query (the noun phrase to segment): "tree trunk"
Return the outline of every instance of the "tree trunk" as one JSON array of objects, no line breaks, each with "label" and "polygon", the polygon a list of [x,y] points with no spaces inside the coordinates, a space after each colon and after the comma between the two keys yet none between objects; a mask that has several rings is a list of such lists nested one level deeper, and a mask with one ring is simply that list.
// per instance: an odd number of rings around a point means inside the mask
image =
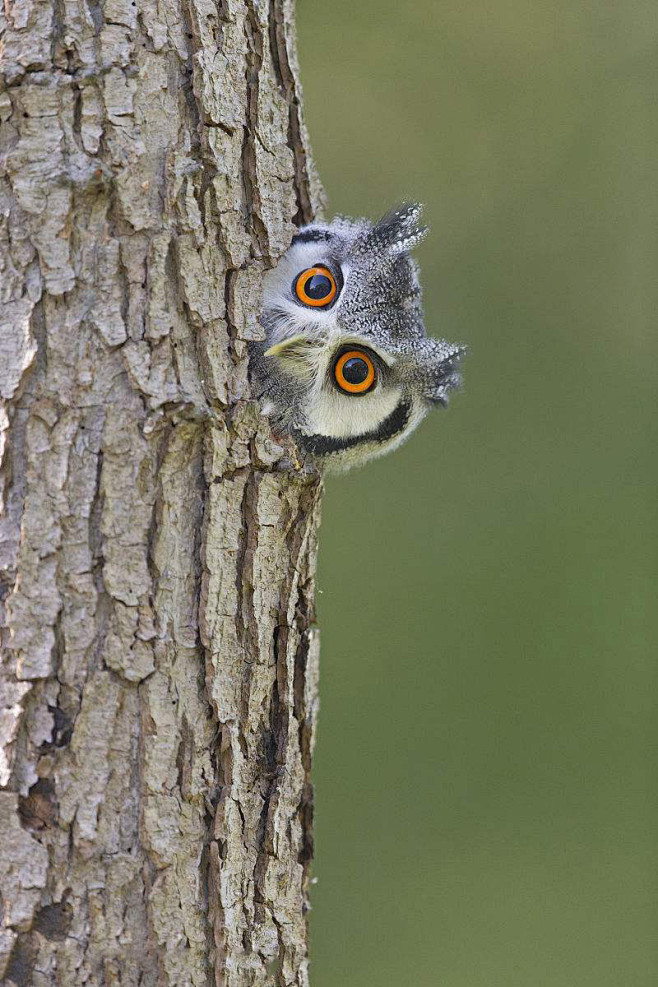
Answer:
[{"label": "tree trunk", "polygon": [[246,341],[257,338],[261,275],[288,245],[295,222],[310,220],[319,196],[301,120],[290,1],[120,0],[7,0],[0,21],[0,436],[0,639],[3,659],[0,701],[0,980],[9,985],[168,985],[307,985],[306,919],[312,804],[310,766],[317,701],[317,639],[314,627],[314,573],[321,481],[281,469],[282,450],[248,393]]}]

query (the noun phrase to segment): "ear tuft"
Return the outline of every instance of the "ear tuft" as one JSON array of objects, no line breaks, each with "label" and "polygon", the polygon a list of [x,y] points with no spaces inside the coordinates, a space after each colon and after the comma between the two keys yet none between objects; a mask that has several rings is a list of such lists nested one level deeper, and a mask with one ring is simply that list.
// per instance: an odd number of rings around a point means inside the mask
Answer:
[{"label": "ear tuft", "polygon": [[396,255],[410,251],[424,238],[428,231],[428,227],[418,225],[423,207],[417,203],[408,203],[394,209],[384,215],[367,234],[365,245],[366,249],[381,253],[386,252]]},{"label": "ear tuft", "polygon": [[441,339],[427,338],[423,342],[419,361],[424,373],[424,394],[428,401],[435,404],[448,405],[448,392],[460,388],[462,380],[461,375],[458,370],[460,360],[466,352],[466,347],[447,343]]}]

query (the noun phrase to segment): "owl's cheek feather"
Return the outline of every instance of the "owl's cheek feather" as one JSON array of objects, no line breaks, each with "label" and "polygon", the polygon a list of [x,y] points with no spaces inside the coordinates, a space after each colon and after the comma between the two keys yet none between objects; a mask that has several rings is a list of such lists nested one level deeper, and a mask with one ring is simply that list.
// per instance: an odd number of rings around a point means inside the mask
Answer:
[{"label": "owl's cheek feather", "polygon": [[390,414],[372,431],[341,438],[318,434],[307,434],[294,430],[293,435],[298,445],[313,458],[324,472],[344,472],[355,467],[362,466],[371,459],[378,458],[394,450],[406,440],[425,417],[428,410],[426,405],[408,396],[402,398]]},{"label": "owl's cheek feather", "polygon": [[395,387],[376,386],[372,392],[364,395],[352,395],[343,393],[331,382],[328,371],[317,380],[307,395],[304,408],[304,424],[300,429],[307,434],[319,434],[336,438],[349,438],[376,431],[380,425],[393,411],[400,401],[402,395],[399,389]]},{"label": "owl's cheek feather", "polygon": [[377,428],[367,432],[339,437],[330,435],[297,433],[296,437],[299,443],[310,452],[316,455],[325,455],[372,444],[380,444],[385,443],[404,431],[410,421],[411,411],[411,404],[403,398],[394,409],[380,424]]}]

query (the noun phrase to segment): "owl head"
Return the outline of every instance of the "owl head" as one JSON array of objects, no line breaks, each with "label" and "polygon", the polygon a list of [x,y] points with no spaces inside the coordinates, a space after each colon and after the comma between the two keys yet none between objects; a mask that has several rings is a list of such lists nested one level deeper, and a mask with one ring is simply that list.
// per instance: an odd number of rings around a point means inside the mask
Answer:
[{"label": "owl head", "polygon": [[446,405],[449,391],[460,383],[456,367],[462,348],[425,335],[418,270],[409,252],[427,233],[419,224],[421,206],[407,205],[389,213],[376,223],[339,217],[327,224],[316,223],[300,229],[287,252],[265,279],[262,318],[265,340],[251,345],[251,372],[256,391],[263,400],[263,412],[271,417],[276,428],[291,434],[299,447],[324,469],[343,471],[400,446],[433,407]]}]

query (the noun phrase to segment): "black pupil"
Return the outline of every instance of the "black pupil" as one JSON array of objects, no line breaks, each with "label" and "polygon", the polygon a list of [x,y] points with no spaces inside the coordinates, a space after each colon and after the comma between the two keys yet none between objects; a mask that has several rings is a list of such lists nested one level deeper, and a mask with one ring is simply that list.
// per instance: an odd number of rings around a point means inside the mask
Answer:
[{"label": "black pupil", "polygon": [[329,277],[323,274],[313,274],[304,284],[304,290],[308,297],[314,300],[321,300],[327,297],[331,293],[333,285]]},{"label": "black pupil", "polygon": [[353,385],[358,385],[363,383],[367,378],[369,373],[369,369],[368,365],[364,359],[356,357],[352,357],[345,362],[342,368],[342,374],[346,381]]}]

